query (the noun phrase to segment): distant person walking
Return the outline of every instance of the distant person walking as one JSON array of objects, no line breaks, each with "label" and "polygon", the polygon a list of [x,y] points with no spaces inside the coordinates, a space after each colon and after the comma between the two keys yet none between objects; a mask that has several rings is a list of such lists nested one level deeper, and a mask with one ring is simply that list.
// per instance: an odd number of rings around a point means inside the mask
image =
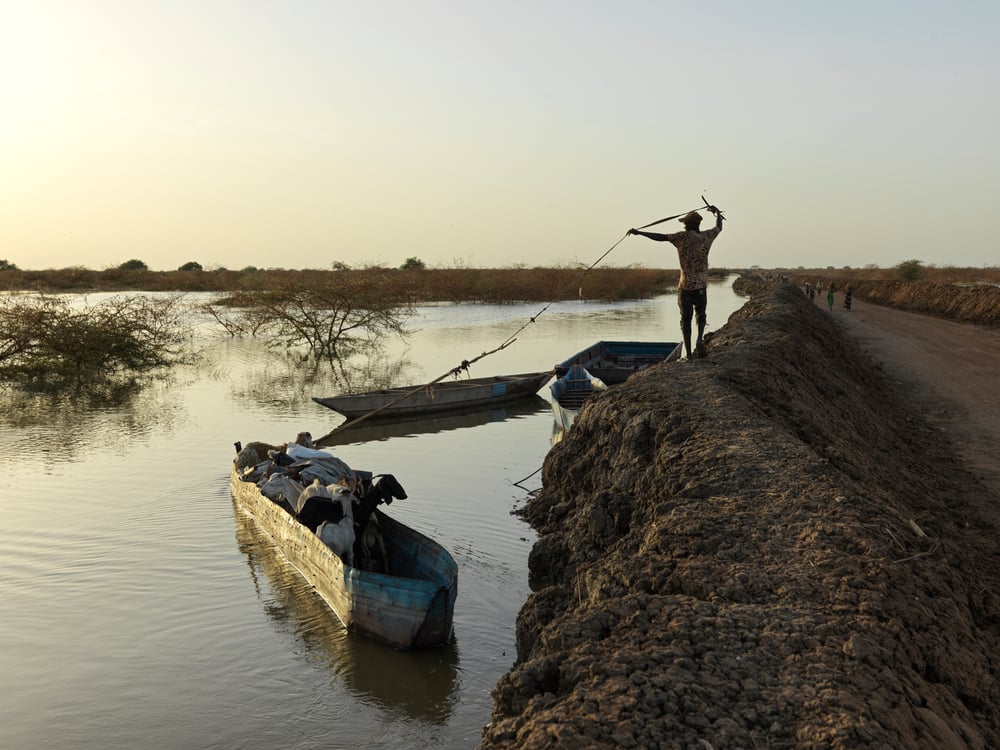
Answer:
[{"label": "distant person walking", "polygon": [[843,306],[849,313],[851,310],[853,294],[853,289],[851,284],[847,284],[844,290],[844,297]]},{"label": "distant person walking", "polygon": [[827,300],[829,308],[831,312],[833,311],[834,301],[834,295],[836,287],[834,282],[831,281],[829,287],[827,295]]},{"label": "distant person walking", "polygon": [[[708,256],[712,243],[721,232],[724,218],[721,212],[712,205],[706,209],[717,217],[715,228],[700,232],[701,215],[696,211],[692,211],[679,219],[686,228],[682,232],[663,234],[643,231],[633,228],[627,234],[642,236],[652,240],[671,242],[677,249],[680,267],[679,292],[679,302],[683,342],[688,360],[705,357],[707,353],[703,340],[707,319]],[[692,317],[697,319],[697,336],[694,350],[691,345]]]},{"label": "distant person walking", "polygon": [[822,299],[822,294],[824,286],[821,278],[816,284],[815,287],[817,295]]},{"label": "distant person walking", "polygon": [[815,290],[809,282],[805,282],[804,287],[806,296],[811,302],[814,301],[815,295]]}]

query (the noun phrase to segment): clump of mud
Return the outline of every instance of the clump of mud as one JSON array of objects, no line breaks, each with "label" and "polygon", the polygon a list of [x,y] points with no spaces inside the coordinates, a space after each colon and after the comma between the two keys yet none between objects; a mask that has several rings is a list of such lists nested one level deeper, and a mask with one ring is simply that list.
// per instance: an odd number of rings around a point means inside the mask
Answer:
[{"label": "clump of mud", "polygon": [[545,460],[542,491],[522,511],[540,535],[529,559],[534,591],[518,616],[518,660],[495,688],[493,721],[484,731],[483,748],[605,747],[642,748],[1000,748],[1000,606],[996,519],[976,516],[984,489],[962,469],[946,440],[893,391],[880,370],[793,286],[771,286],[760,291],[710,342],[708,359],[652,367],[596,398]]}]

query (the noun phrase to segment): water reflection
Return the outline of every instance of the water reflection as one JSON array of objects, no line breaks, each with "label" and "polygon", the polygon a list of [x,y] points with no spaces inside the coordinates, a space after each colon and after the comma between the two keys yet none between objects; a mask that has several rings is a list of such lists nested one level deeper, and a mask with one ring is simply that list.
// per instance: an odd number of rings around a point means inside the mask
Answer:
[{"label": "water reflection", "polygon": [[[86,388],[70,392],[50,393],[32,393],[0,388],[0,425],[9,442],[4,449],[11,455],[43,455],[56,461],[72,461],[85,458],[97,451],[117,451],[148,436],[170,434],[187,420],[187,413],[176,393],[185,386],[183,371],[146,379],[130,387]],[[53,429],[60,439],[53,441]]]},{"label": "water reflection", "polygon": [[[250,409],[281,412],[310,401],[316,395],[328,396],[393,387],[407,381],[415,367],[406,354],[394,357],[375,351],[342,360],[316,360],[307,356],[301,351],[289,349],[278,350],[253,340],[235,340],[229,343],[230,348],[242,349],[242,354],[248,365],[236,373],[241,379],[232,383],[231,392],[234,400]],[[232,377],[232,370],[220,371],[216,374],[221,377]]]},{"label": "water reflection", "polygon": [[531,397],[488,408],[460,414],[449,414],[430,417],[413,417],[409,419],[394,417],[392,422],[380,421],[364,421],[341,430],[342,424],[316,441],[319,447],[388,440],[393,438],[418,436],[469,428],[531,416],[549,408],[548,402],[536,395]]},{"label": "water reflection", "polygon": [[[236,524],[236,538],[241,552],[245,554],[258,596],[264,601],[266,614],[285,629],[290,627],[311,657],[324,663],[359,701],[411,718],[439,725],[447,724],[458,701],[458,649],[454,637],[446,647],[399,651],[365,637],[349,633],[325,602],[284,558],[268,537],[234,501],[233,506]],[[261,572],[267,580],[273,599],[267,600],[260,584]]]}]

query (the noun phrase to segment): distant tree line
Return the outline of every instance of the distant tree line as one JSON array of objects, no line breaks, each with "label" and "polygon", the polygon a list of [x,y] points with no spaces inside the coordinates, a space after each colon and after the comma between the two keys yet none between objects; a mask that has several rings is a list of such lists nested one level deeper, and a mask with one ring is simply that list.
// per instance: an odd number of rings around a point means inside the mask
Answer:
[{"label": "distant tree line", "polygon": [[[413,302],[447,301],[496,304],[529,301],[574,300],[581,296],[589,300],[644,299],[668,292],[677,285],[678,273],[676,269],[654,269],[637,266],[595,268],[587,272],[580,265],[551,268],[521,266],[497,269],[467,268],[429,268],[418,258],[410,258],[399,268],[368,267],[353,268],[341,262],[332,263],[330,269],[261,269],[251,266],[238,271],[222,268],[204,270],[199,262],[189,261],[175,271],[151,271],[140,259],[133,259],[112,268],[98,270],[76,267],[56,270],[26,271],[13,268],[0,274],[0,289],[57,292],[115,291],[200,292],[227,293],[248,290],[273,290],[349,281],[358,287],[376,286],[390,298],[403,298]],[[710,272],[717,278],[727,276],[728,269],[714,269]]]}]

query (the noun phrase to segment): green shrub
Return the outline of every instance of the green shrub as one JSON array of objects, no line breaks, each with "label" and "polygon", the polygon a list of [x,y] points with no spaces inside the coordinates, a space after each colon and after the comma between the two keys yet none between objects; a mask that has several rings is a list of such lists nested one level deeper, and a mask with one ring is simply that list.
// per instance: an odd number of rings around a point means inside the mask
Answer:
[{"label": "green shrub", "polygon": [[899,263],[895,268],[898,277],[905,281],[916,281],[922,279],[925,275],[925,269],[920,260],[912,259]]}]

